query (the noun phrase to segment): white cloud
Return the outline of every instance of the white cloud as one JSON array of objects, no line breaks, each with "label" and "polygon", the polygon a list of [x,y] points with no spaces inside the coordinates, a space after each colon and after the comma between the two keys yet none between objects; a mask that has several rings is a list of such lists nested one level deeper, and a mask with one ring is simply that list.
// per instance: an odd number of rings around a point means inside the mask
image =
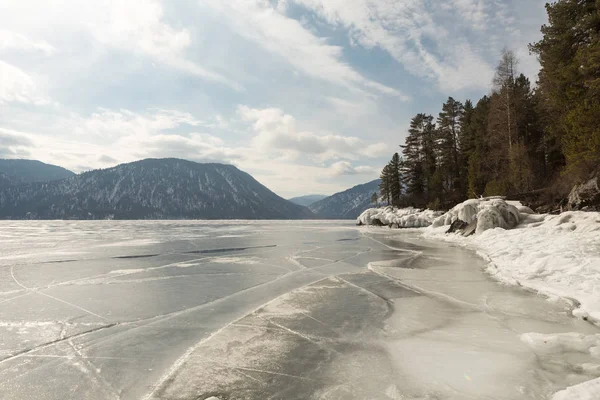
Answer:
[{"label": "white cloud", "polygon": [[254,144],[260,151],[280,153],[297,156],[301,154],[312,156],[316,160],[323,161],[335,158],[357,158],[361,156],[375,157],[388,153],[388,147],[381,143],[369,144],[356,137],[333,134],[316,134],[312,132],[298,130],[296,120],[293,116],[286,114],[280,109],[276,108],[256,109],[245,106],[240,106],[237,111],[244,121],[252,123],[252,127],[256,135],[253,139]]},{"label": "white cloud", "polygon": [[175,110],[149,110],[144,113],[137,113],[126,109],[118,110],[101,109],[87,117],[83,117],[72,115],[62,119],[59,124],[70,130],[77,136],[100,141],[113,140],[122,137],[132,136],[137,137],[145,137],[167,129],[175,128],[183,125],[200,126],[203,122],[194,118],[191,114]]},{"label": "white cloud", "polygon": [[243,37],[254,42],[269,51],[282,57],[298,70],[314,78],[325,80],[355,90],[361,91],[368,90],[375,93],[396,96],[408,101],[407,97],[395,89],[366,78],[342,60],[343,51],[341,47],[328,44],[326,40],[317,36],[302,25],[300,21],[288,17],[283,14],[285,8],[282,3],[280,7],[264,0],[202,0],[201,4],[208,6],[219,12],[222,17],[228,20],[234,30]]},{"label": "white cloud", "polygon": [[[133,161],[150,157],[175,157],[198,161],[217,161],[229,163],[241,158],[244,150],[228,147],[222,139],[209,134],[196,132],[204,123],[185,112],[174,110],[149,110],[143,113],[137,113],[130,110],[114,110],[100,109],[87,117],[75,114],[59,117],[50,133],[38,132],[26,132],[0,128],[0,154],[10,157],[20,154],[63,166],[78,172],[84,169],[109,167],[119,163]],[[185,133],[166,133],[175,128],[182,129]]]},{"label": "white cloud", "polygon": [[50,103],[49,99],[39,93],[36,85],[33,79],[25,72],[13,65],[7,63],[0,60],[0,105],[13,102],[37,105],[45,105]]},{"label": "white cloud", "polygon": [[360,116],[364,116],[369,114],[374,115],[377,113],[377,105],[371,98],[364,98],[352,101],[346,98],[335,97],[333,96],[326,97],[326,101],[332,105],[336,111],[345,116],[355,118]]},{"label": "white cloud", "polygon": [[0,128],[0,158],[16,158],[29,156],[29,148],[34,145],[29,138],[19,132]]},{"label": "white cloud", "polygon": [[216,72],[208,70],[185,58],[184,53],[191,43],[190,32],[186,29],[175,29],[163,21],[163,10],[159,0],[121,0],[108,2],[105,6],[104,12],[91,24],[94,35],[101,43],[122,48],[136,52],[141,52],[154,58],[162,63],[209,80],[218,81],[240,91],[242,87],[237,83]]},{"label": "white cloud", "polygon": [[232,163],[239,160],[243,155],[243,149],[238,149],[227,147],[221,139],[207,134],[195,133],[184,135],[173,135],[159,134],[143,138],[131,137],[127,137],[119,140],[118,144],[136,150],[132,152],[134,159],[153,157],[160,158],[168,157],[181,158],[201,162],[215,162]]},{"label": "white cloud", "polygon": [[[493,76],[493,67],[488,61],[488,48],[471,44],[485,42],[487,33],[492,27],[512,32],[512,21],[503,5],[497,2],[485,2],[481,0],[454,0],[447,2],[427,2],[416,0],[290,0],[315,12],[328,23],[348,29],[353,42],[369,49],[376,47],[384,50],[403,65],[405,69],[414,75],[435,81],[442,91],[451,91],[463,89],[487,89]],[[499,17],[505,26],[498,22]]]},{"label": "white cloud", "polygon": [[[37,47],[53,53],[59,51],[70,52],[69,45],[87,34],[98,43],[108,48],[117,48],[141,55],[151,57],[154,61],[210,81],[218,82],[238,90],[242,89],[241,85],[233,80],[217,72],[207,69],[186,57],[186,52],[192,41],[189,31],[184,28],[175,28],[165,20],[163,8],[160,0],[98,0],[91,3],[86,0],[68,0],[61,3],[35,0],[23,0],[2,6],[0,24],[4,27],[12,25],[13,30],[24,30],[23,34],[10,33],[9,28],[0,33],[0,49],[3,43],[8,47]],[[32,41],[26,38],[29,33],[36,37],[44,35],[56,35],[58,31],[60,39],[67,42],[62,42],[63,48],[57,45],[57,49],[42,41]]]},{"label": "white cloud", "polygon": [[35,41],[21,34],[11,31],[0,29],[0,51],[12,50],[33,51],[40,51],[46,54],[51,55],[57,50],[45,40],[39,40]]},{"label": "white cloud", "polygon": [[330,171],[332,176],[353,175],[372,175],[376,173],[377,169],[373,167],[367,166],[353,166],[350,162],[346,161],[338,161],[330,166]]}]

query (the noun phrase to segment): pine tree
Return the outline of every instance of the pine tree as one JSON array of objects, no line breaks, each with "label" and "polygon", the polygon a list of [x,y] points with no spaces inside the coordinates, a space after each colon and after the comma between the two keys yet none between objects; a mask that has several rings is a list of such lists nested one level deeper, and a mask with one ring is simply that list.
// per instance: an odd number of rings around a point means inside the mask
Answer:
[{"label": "pine tree", "polygon": [[468,191],[467,197],[477,197],[483,195],[489,174],[487,166],[487,151],[486,140],[489,112],[491,100],[488,96],[485,96],[479,100],[467,125],[464,126],[465,134],[471,144],[467,147],[470,151],[463,153],[467,161],[468,177]]},{"label": "pine tree", "polygon": [[387,205],[391,205],[391,179],[390,175],[391,173],[389,163],[383,169],[380,176],[381,182],[379,186],[380,188],[380,194],[382,199],[387,202]]},{"label": "pine tree", "polygon": [[464,112],[464,108],[462,104],[451,97],[443,104],[442,111],[439,115],[437,123],[438,127],[438,134],[437,147],[438,161],[440,168],[444,171],[442,175],[445,194],[443,203],[448,205],[459,201],[463,196],[462,171],[463,169],[460,157],[460,149],[459,136],[461,135]]},{"label": "pine tree", "polygon": [[405,187],[405,193],[409,204],[417,207],[421,207],[426,205],[432,201],[431,194],[437,192],[433,184],[433,177],[436,172],[435,146],[435,127],[432,116],[423,114],[419,114],[411,120],[409,132],[404,145],[401,146],[403,155],[400,167],[402,179]]},{"label": "pine tree", "polygon": [[390,192],[392,201],[392,205],[396,206],[400,206],[402,192],[401,188],[400,173],[401,163],[400,158],[398,153],[395,153],[392,158],[389,164],[390,186]]},{"label": "pine tree", "polygon": [[560,0],[546,5],[549,23],[542,27],[543,38],[538,42],[530,46],[530,50],[539,57],[541,68],[539,76],[539,91],[549,118],[545,120],[548,133],[559,142],[565,157],[568,171],[575,176],[581,176],[596,168],[600,162],[600,89],[600,2],[592,0]]}]

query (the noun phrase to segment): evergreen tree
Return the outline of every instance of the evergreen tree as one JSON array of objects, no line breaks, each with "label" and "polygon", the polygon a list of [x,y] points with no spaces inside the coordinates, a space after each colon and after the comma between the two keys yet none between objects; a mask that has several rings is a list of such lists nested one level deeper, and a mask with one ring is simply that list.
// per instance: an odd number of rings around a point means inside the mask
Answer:
[{"label": "evergreen tree", "polygon": [[396,206],[400,206],[402,192],[401,188],[400,173],[401,163],[400,158],[398,153],[395,153],[392,158],[389,164],[390,186],[390,192],[392,201],[392,205]]},{"label": "evergreen tree", "polygon": [[464,112],[464,108],[462,103],[450,97],[447,102],[443,104],[442,109],[437,121],[438,129],[437,153],[439,166],[443,172],[442,177],[444,193],[445,194],[443,204],[450,204],[455,203],[463,197],[462,170],[462,161],[460,157],[460,147],[459,138],[461,134]]},{"label": "evergreen tree", "polygon": [[391,205],[391,177],[390,166],[388,163],[383,169],[380,176],[381,182],[379,186],[380,188],[380,194],[382,199],[387,202],[387,205]]},{"label": "evergreen tree", "polygon": [[541,66],[538,85],[541,98],[547,111],[546,127],[548,132],[560,145],[565,157],[568,170],[577,176],[581,176],[596,168],[600,160],[600,83],[600,2],[593,0],[560,0],[546,5],[549,23],[542,27],[542,40],[530,46],[530,50],[538,56]]},{"label": "evergreen tree", "polygon": [[468,180],[468,186],[467,197],[477,197],[483,194],[486,186],[488,175],[488,169],[486,153],[487,151],[486,140],[489,112],[491,100],[488,96],[485,96],[479,100],[473,112],[464,128],[467,146],[465,146],[464,159],[467,160]]},{"label": "evergreen tree", "polygon": [[419,207],[426,206],[431,200],[430,195],[436,189],[432,187],[432,179],[436,171],[436,163],[434,146],[435,138],[435,127],[432,116],[423,114],[418,114],[411,121],[409,133],[406,139],[405,145],[401,146],[403,157],[401,165],[401,174],[405,189],[405,193],[409,204]]}]

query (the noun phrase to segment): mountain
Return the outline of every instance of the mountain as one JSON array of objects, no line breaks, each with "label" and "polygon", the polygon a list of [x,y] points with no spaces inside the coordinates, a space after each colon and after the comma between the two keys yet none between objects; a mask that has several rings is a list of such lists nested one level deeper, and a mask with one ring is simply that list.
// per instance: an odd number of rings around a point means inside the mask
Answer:
[{"label": "mountain", "polygon": [[323,195],[315,194],[313,195],[308,195],[296,197],[289,199],[288,200],[296,204],[307,207],[316,202],[328,197],[329,196]]},{"label": "mountain", "polygon": [[293,219],[310,218],[314,215],[306,208],[292,203],[276,195],[249,175],[233,166],[213,163],[204,164],[178,159],[147,159],[102,170],[88,171],[65,180],[39,183],[30,183],[0,188],[0,218],[21,219],[25,218],[48,219],[181,219],[185,218],[204,219]]},{"label": "mountain", "polygon": [[15,178],[13,178],[2,172],[0,172],[0,188],[5,187],[9,185],[15,184],[16,182]]},{"label": "mountain", "polygon": [[368,183],[356,186],[343,192],[337,193],[324,199],[310,205],[309,208],[317,217],[327,219],[355,219],[364,211],[372,206],[371,199],[373,193],[379,193],[379,185],[381,181],[379,179]]},{"label": "mountain", "polygon": [[[39,182],[59,180],[68,178],[74,176],[74,173],[64,168],[35,160],[15,159],[0,159],[0,174],[2,174],[14,181],[27,182]],[[0,177],[0,182],[2,181]]]}]

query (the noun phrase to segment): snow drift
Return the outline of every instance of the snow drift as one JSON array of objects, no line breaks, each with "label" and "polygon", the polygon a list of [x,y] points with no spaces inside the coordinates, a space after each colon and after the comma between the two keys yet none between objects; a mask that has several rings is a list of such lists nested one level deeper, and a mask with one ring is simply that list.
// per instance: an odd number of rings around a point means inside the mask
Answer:
[{"label": "snow drift", "polygon": [[418,228],[430,226],[436,218],[440,216],[441,212],[417,209],[412,207],[399,209],[394,207],[389,206],[382,208],[372,208],[365,211],[357,218],[357,225],[388,225],[400,228]]}]

